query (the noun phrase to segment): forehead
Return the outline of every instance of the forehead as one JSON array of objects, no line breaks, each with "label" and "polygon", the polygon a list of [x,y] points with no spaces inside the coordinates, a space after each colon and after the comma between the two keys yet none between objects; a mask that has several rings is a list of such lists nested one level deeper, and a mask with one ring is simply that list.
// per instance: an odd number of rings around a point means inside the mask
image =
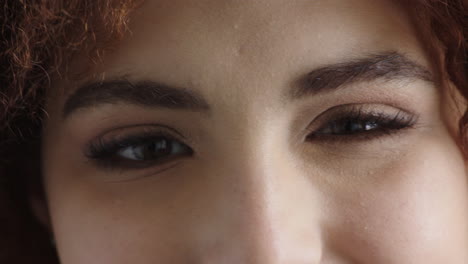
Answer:
[{"label": "forehead", "polygon": [[113,53],[108,55],[100,72],[105,72],[106,77],[131,76],[131,78],[155,79],[183,87],[197,87],[209,95],[230,83],[233,92],[252,87],[271,87],[272,83],[289,83],[294,76],[299,76],[314,68],[348,59],[386,51],[397,51],[411,55],[417,61],[424,65],[423,55],[407,14],[395,2],[383,0],[254,0],[236,1],[202,0],[198,1],[176,0],[147,0],[131,14],[130,32]]}]

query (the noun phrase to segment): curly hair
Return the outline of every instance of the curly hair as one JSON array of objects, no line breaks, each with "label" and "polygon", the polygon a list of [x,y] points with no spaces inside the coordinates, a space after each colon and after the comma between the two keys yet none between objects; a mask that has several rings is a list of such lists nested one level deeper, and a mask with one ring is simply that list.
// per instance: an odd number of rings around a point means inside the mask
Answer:
[{"label": "curly hair", "polygon": [[[122,38],[127,26],[129,12],[135,8],[137,3],[133,0],[71,0],[63,1],[7,0],[0,12],[0,157],[0,238],[0,263],[58,263],[57,257],[49,240],[47,230],[36,221],[32,215],[28,201],[32,191],[40,195],[41,189],[39,156],[41,127],[41,120],[45,115],[43,108],[46,93],[50,85],[50,76],[66,73],[65,67],[70,59],[78,51],[87,50],[90,60],[96,60],[118,40]],[[20,163],[25,160],[31,160],[27,167]]]},{"label": "curly hair", "polygon": [[[29,201],[30,194],[43,195],[40,173],[40,144],[42,120],[46,114],[43,109],[46,94],[50,86],[50,76],[67,74],[66,68],[73,56],[79,51],[88,51],[90,61],[96,60],[122,38],[126,30],[130,12],[139,4],[134,0],[70,0],[64,1],[6,0],[0,13],[0,199],[0,263],[59,263],[56,253],[49,239],[47,228],[40,225],[31,212]],[[468,100],[468,71],[467,52],[468,30],[468,5],[466,0],[414,0],[404,2],[404,6],[411,9],[413,14],[417,14],[414,19],[429,32],[431,43],[441,46],[444,60],[440,62],[445,73],[445,77],[455,85],[464,98]],[[468,111],[459,122],[461,147],[466,146],[466,133],[468,125]],[[27,160],[27,166],[23,163]]]}]

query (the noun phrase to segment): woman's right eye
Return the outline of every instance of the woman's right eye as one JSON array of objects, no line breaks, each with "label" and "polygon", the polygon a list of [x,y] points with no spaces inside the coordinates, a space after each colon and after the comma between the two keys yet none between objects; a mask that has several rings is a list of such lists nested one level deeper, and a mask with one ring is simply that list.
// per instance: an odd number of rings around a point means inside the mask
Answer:
[{"label": "woman's right eye", "polygon": [[144,168],[153,166],[157,166],[176,159],[193,155],[193,150],[185,144],[171,136],[159,133],[154,135],[142,134],[144,135],[131,136],[121,139],[112,139],[108,141],[102,140],[98,140],[90,145],[87,157],[95,162],[99,165],[112,168]]},{"label": "woman's right eye", "polygon": [[119,157],[125,159],[137,161],[142,161],[159,160],[179,155],[183,155],[188,151],[188,147],[182,143],[168,138],[160,137],[161,138],[149,139],[148,141],[133,145],[121,148],[115,155]]}]

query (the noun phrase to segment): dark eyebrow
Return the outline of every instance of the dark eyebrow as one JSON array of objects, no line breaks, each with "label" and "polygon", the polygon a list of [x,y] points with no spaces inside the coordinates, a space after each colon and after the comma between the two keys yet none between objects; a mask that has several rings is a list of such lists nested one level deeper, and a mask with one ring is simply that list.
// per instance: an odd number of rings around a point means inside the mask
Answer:
[{"label": "dark eyebrow", "polygon": [[[331,91],[353,83],[374,81],[379,79],[388,80],[417,79],[433,82],[433,77],[430,71],[410,59],[404,55],[397,52],[388,52],[369,56],[345,62],[325,66],[314,70],[301,79],[288,91],[287,98],[294,100],[309,96]],[[63,109],[64,119],[78,109],[95,106],[100,104],[126,102],[151,107],[208,112],[210,107],[206,100],[198,93],[192,90],[176,87],[153,81],[142,81],[134,83],[124,79],[88,83],[81,87],[66,100]]]},{"label": "dark eyebrow", "polygon": [[411,60],[406,56],[397,52],[386,52],[342,63],[334,64],[322,67],[314,70],[298,81],[291,91],[289,91],[288,97],[292,99],[298,99],[306,96],[313,95],[337,89],[344,86],[359,82],[368,82],[378,80],[390,81],[393,80],[418,79],[430,82],[434,82],[432,74],[428,69]]},{"label": "dark eyebrow", "polygon": [[110,104],[120,102],[127,102],[139,105],[151,107],[158,107],[172,109],[183,109],[195,111],[207,111],[211,108],[201,95],[193,91],[187,89],[175,87],[160,83],[151,81],[144,81],[133,83],[127,80],[113,80],[107,81],[90,83],[81,87],[68,98],[63,108],[63,116],[67,117],[73,112],[81,108],[85,108],[101,104]]}]

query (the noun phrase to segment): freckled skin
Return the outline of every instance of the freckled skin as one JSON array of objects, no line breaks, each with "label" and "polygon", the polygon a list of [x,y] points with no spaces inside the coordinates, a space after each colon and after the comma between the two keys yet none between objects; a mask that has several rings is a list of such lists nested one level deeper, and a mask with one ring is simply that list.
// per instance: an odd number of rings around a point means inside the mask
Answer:
[{"label": "freckled skin", "polygon": [[[220,1],[149,0],[131,15],[130,34],[87,76],[89,80],[125,75],[132,80],[159,80],[198,91],[210,104],[213,110],[208,117],[198,113],[116,104],[81,110],[65,121],[61,119],[61,109],[67,94],[50,94],[47,109],[50,115],[44,126],[43,170],[52,226],[62,264],[186,263],[343,264],[349,263],[372,264],[468,263],[468,202],[465,162],[454,137],[453,119],[448,120],[446,96],[440,87],[418,80],[403,84],[387,83],[360,83],[348,88],[286,104],[281,99],[281,94],[299,76],[317,67],[355,57],[386,51],[398,51],[431,69],[431,62],[405,11],[389,1],[361,0],[276,0]],[[159,173],[157,167],[138,170],[106,170],[95,166],[85,158],[82,150],[91,139],[118,127],[150,123],[164,124],[179,131],[194,151],[194,156],[178,160],[177,165]],[[372,139],[329,141],[305,141],[307,125],[332,106],[362,103],[376,111],[399,106],[419,118],[414,128]],[[55,80],[56,87],[67,87],[70,94],[80,84],[67,80]]]}]

